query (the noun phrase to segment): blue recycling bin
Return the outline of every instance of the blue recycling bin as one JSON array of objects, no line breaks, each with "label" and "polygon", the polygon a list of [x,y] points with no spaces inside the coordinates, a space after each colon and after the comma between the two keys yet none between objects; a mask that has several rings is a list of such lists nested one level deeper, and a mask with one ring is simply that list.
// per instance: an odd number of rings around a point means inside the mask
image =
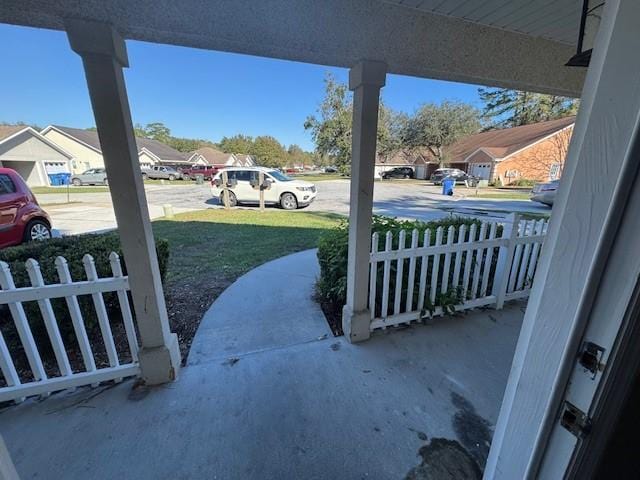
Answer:
[{"label": "blue recycling bin", "polygon": [[68,185],[70,182],[71,174],[69,173],[56,173],[54,174],[48,174],[49,179],[50,181],[50,185],[55,186],[59,186]]},{"label": "blue recycling bin", "polygon": [[450,177],[449,177],[442,179],[442,194],[445,195],[449,196],[453,195],[453,191],[455,183],[454,179]]},{"label": "blue recycling bin", "polygon": [[61,183],[59,184],[62,185],[66,185],[70,184],[71,173],[61,173],[57,175],[59,175]]}]

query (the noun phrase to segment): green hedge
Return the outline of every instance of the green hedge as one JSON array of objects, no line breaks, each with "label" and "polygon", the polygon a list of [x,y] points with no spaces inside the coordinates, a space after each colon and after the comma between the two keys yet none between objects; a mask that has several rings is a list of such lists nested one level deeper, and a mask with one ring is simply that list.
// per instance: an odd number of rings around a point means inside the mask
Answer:
[{"label": "green hedge", "polygon": [[[123,256],[118,235],[114,232],[102,234],[90,234],[51,239],[45,242],[34,242],[0,250],[0,260],[8,263],[17,287],[31,286],[25,265],[26,260],[32,258],[38,262],[46,284],[60,283],[54,260],[59,256],[66,258],[71,275],[74,281],[86,280],[86,275],[82,261],[83,256],[88,253],[93,256],[98,277],[112,277],[109,259],[110,252],[114,251],[120,255],[124,273],[126,274],[126,260]],[[53,299],[51,303],[65,344],[75,344],[75,335],[68,310],[64,299]],[[38,346],[45,345],[45,350],[50,344],[38,306],[36,302],[27,302],[23,304]],[[85,295],[78,298],[86,328],[90,337],[98,332],[97,318],[90,296]],[[169,258],[169,246],[167,240],[159,239],[155,241],[161,276],[165,279]],[[0,327],[7,342],[12,348],[21,348],[12,322],[2,321]],[[111,319],[118,320],[120,316],[117,295],[112,292],[103,295]],[[0,318],[11,319],[7,305],[0,305]]]},{"label": "green hedge", "polygon": [[[324,307],[329,309],[334,315],[339,315],[346,300],[346,288],[348,237],[348,225],[346,221],[322,236],[319,242],[318,255],[321,273],[316,288],[318,297]],[[378,232],[380,237],[379,249],[384,248],[384,237],[389,230],[393,233],[393,250],[398,247],[398,235],[401,230],[407,231],[407,247],[409,243],[412,230],[417,229],[420,233],[420,246],[422,241],[425,230],[430,229],[432,245],[435,241],[437,227],[443,227],[443,243],[447,243],[448,228],[452,226],[456,227],[456,235],[452,241],[457,242],[458,227],[463,224],[470,227],[473,223],[480,226],[481,222],[475,219],[455,217],[429,222],[399,220],[380,216],[373,216],[372,232]],[[457,289],[452,289],[437,297],[434,306],[427,300],[425,304],[425,310],[431,310],[436,306],[447,308],[461,302],[466,292],[462,292]],[[389,305],[393,305],[393,297],[395,290],[396,266],[398,262],[392,261],[391,265]],[[404,309],[407,292],[408,260],[405,260],[402,304]],[[378,262],[378,276],[377,287],[382,289],[383,262]],[[427,285],[431,284],[430,274],[433,260],[429,258]],[[419,274],[415,274],[415,281],[414,294],[417,298],[418,290]],[[440,256],[440,272],[443,271],[444,256]],[[420,259],[417,260],[416,272],[421,271]],[[493,269],[498,255],[494,255],[492,267]],[[501,227],[498,227],[497,236],[501,236]],[[378,315],[380,308],[379,302],[376,308]],[[453,268],[450,268],[450,276],[453,276]],[[467,242],[469,234],[469,228],[467,229]],[[477,265],[472,265],[473,270]]]},{"label": "green hedge", "polygon": [[533,187],[537,182],[538,181],[530,179],[524,178],[520,178],[513,181],[508,184],[509,186],[524,187]]}]

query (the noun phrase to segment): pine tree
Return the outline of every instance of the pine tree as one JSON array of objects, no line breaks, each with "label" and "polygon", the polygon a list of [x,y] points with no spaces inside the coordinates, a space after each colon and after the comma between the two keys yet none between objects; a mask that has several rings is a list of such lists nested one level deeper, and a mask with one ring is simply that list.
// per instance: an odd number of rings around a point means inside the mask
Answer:
[{"label": "pine tree", "polygon": [[478,92],[481,100],[484,104],[483,117],[487,124],[486,128],[507,128],[541,122],[565,117],[576,113],[578,108],[579,100],[566,97],[500,88],[491,89],[487,88],[479,88]]}]

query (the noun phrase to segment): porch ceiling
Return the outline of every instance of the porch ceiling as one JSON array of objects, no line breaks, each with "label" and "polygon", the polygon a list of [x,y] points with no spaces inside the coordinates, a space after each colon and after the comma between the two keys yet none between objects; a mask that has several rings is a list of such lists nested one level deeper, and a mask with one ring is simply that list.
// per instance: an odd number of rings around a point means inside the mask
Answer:
[{"label": "porch ceiling", "polygon": [[142,0],[134,2],[127,0],[86,0],[82,2],[67,0],[4,0],[0,15],[0,22],[63,30],[64,18],[79,18],[110,22],[128,39],[232,52],[350,68],[362,58],[387,62],[390,73],[517,88],[579,97],[586,69],[565,67],[564,63],[573,55],[580,10],[580,0],[484,0],[322,0],[272,0],[263,2],[214,0],[206,2],[199,0]]}]

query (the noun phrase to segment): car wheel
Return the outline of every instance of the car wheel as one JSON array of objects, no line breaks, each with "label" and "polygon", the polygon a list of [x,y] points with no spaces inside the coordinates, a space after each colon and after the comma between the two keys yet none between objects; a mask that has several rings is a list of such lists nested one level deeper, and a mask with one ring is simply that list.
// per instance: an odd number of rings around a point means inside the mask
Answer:
[{"label": "car wheel", "polygon": [[74,178],[73,180],[72,178],[72,184],[75,186],[80,186],[82,185],[82,181],[78,178]]},{"label": "car wheel", "polygon": [[404,175],[404,179],[408,179],[411,177],[408,175]]},{"label": "car wheel", "polygon": [[51,230],[48,224],[42,220],[31,220],[27,225],[25,229],[24,238],[26,242],[46,240],[51,238]]},{"label": "car wheel", "polygon": [[191,177],[187,174],[183,174],[183,180],[188,181],[192,180],[191,179]]},{"label": "car wheel", "polygon": [[[229,205],[227,206],[234,207],[237,205],[237,198],[234,193],[230,191],[229,194]],[[220,203],[225,206],[224,193],[220,193]]]},{"label": "car wheel", "polygon": [[296,197],[291,193],[285,193],[281,196],[280,200],[280,204],[283,209],[288,210],[293,210],[297,209],[298,205]]},{"label": "car wheel", "polygon": [[174,181],[176,179],[175,175],[169,175],[168,180],[170,181]]}]

